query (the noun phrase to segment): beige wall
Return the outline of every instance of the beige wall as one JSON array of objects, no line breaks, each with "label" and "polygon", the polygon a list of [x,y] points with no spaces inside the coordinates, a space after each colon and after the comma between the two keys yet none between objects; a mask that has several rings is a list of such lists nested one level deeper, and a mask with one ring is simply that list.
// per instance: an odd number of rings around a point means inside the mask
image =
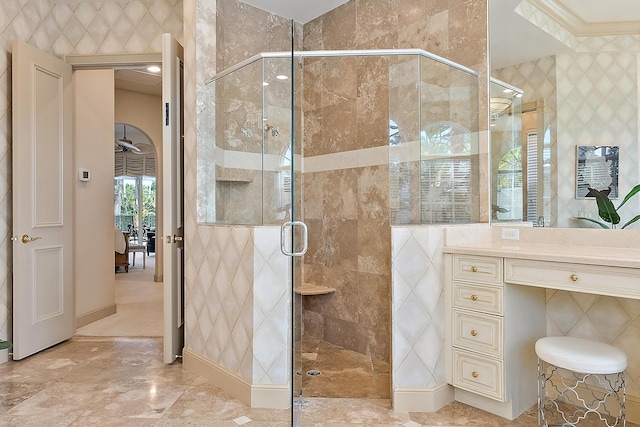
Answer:
[{"label": "beige wall", "polygon": [[94,71],[76,71],[73,76],[76,116],[74,122],[75,150],[75,172],[80,168],[90,169],[91,179],[87,182],[80,182],[75,173],[75,245],[76,318],[89,318],[94,314],[99,317],[115,312],[114,252],[113,211],[113,170],[114,156],[113,145],[114,87],[113,70],[98,70]]}]

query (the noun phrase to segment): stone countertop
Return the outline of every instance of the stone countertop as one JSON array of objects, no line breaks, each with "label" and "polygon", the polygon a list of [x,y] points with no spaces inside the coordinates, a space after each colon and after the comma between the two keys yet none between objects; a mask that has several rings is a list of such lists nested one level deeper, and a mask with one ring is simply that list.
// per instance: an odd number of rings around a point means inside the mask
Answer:
[{"label": "stone countertop", "polygon": [[575,245],[541,244],[507,240],[499,240],[497,241],[453,245],[444,245],[443,253],[501,257],[508,258],[584,264],[634,268],[640,269],[640,249],[632,248],[602,247]]}]

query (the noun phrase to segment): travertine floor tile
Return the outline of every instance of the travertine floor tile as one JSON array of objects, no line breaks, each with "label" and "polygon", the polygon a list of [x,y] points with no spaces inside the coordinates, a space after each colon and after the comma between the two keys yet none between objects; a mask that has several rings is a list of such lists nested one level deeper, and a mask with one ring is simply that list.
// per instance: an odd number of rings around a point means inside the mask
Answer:
[{"label": "travertine floor tile", "polygon": [[[238,427],[237,419],[251,419],[243,426],[252,427],[290,427],[291,410],[252,409],[226,394],[207,380],[185,369],[179,362],[169,365],[162,364],[162,343],[160,339],[148,338],[133,339],[123,338],[75,338],[69,341],[21,361],[0,365],[0,426],[39,427],[121,426],[126,427]],[[311,397],[300,408],[302,412],[301,427],[337,427],[351,425],[362,427],[531,427],[537,426],[536,409],[532,408],[516,420],[509,421],[457,402],[448,405],[435,413],[411,413],[392,411],[390,399],[366,399]],[[380,375],[389,377],[385,366],[381,366]],[[338,364],[332,361],[332,369],[339,370]],[[357,389],[359,383],[353,382],[349,386]],[[626,427],[639,427],[628,422]]]}]

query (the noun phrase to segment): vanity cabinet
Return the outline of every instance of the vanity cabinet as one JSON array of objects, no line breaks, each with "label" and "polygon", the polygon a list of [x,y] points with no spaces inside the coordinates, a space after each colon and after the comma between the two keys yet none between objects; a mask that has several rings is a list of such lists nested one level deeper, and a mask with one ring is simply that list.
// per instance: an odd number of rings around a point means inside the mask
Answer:
[{"label": "vanity cabinet", "polygon": [[514,419],[537,402],[537,360],[534,349],[535,341],[546,334],[544,289],[521,286],[506,286],[504,280],[505,260],[501,257],[454,254],[445,254],[447,284],[447,337],[450,341],[447,368],[449,381],[454,387],[457,400],[510,419]]}]

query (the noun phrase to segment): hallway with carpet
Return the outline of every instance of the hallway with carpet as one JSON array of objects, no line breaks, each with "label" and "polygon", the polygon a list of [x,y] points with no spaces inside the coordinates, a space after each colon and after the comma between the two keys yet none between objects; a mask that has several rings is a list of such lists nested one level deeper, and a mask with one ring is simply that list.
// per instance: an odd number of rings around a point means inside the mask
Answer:
[{"label": "hallway with carpet", "polygon": [[75,335],[79,337],[163,337],[163,282],[153,282],[155,267],[155,256],[146,256],[146,268],[142,267],[141,255],[135,254],[138,258],[135,266],[131,265],[128,273],[120,272],[115,273],[115,284],[117,313],[82,327],[78,328]]}]

